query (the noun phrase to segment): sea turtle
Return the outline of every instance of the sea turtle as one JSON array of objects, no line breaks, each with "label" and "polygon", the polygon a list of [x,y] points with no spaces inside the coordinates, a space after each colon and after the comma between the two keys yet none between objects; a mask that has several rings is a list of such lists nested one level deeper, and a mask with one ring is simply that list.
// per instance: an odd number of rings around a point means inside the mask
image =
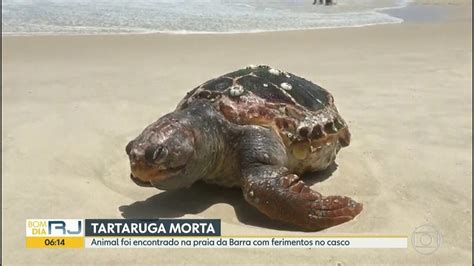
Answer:
[{"label": "sea turtle", "polygon": [[240,186],[246,201],[270,218],[294,225],[309,231],[319,230],[349,221],[362,211],[362,205],[348,197],[336,196],[325,197],[314,191],[299,178],[303,173],[324,170],[333,163],[340,148],[349,145],[350,135],[346,122],[340,116],[334,104],[333,97],[328,91],[301,77],[263,65],[253,65],[208,81],[188,92],[174,111],[162,117],[150,125],[136,138],[127,144],[126,149],[131,164],[131,179],[140,186],[152,186],[165,190],[187,187],[199,180],[228,187]]}]

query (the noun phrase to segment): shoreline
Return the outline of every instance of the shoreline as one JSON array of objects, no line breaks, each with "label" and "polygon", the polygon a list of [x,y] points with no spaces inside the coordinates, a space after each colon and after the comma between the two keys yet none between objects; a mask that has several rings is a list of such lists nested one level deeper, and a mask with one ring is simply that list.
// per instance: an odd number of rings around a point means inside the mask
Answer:
[{"label": "shoreline", "polygon": [[[49,33],[14,33],[2,34],[2,38],[45,37],[97,37],[120,36],[143,36],[152,35],[189,36],[211,36],[243,35],[288,33],[295,32],[308,32],[322,30],[331,30],[373,27],[411,23],[421,23],[409,17],[414,15],[410,14],[407,20],[403,19],[402,16],[398,16],[403,9],[410,10],[410,8],[424,8],[429,10],[431,8],[441,8],[451,14],[445,14],[443,18],[432,19],[421,22],[434,23],[442,23],[449,19],[462,20],[467,18],[471,12],[460,8],[465,6],[472,8],[472,3],[467,1],[457,1],[458,3],[452,3],[452,1],[446,1],[437,3],[425,3],[428,1],[418,0],[413,0],[402,6],[381,8],[377,8],[375,12],[386,14],[401,20],[396,22],[372,23],[368,24],[347,26],[323,27],[308,28],[300,29],[266,30],[243,32],[197,32],[175,31],[154,31],[144,32],[102,33],[66,34],[62,33],[58,34],[53,32]],[[422,14],[425,16],[430,14]],[[463,16],[459,17],[460,13]]]},{"label": "shoreline", "polygon": [[[367,27],[405,23],[405,21],[401,18],[393,15],[388,11],[404,9],[414,5],[419,5],[417,0],[408,0],[407,2],[399,6],[376,8],[371,12],[388,15],[398,20],[398,21],[362,24],[356,25],[317,27],[286,29],[263,30],[236,32],[215,32],[193,31],[188,31],[184,30],[180,31],[159,31],[151,30],[143,32],[125,32],[103,33],[82,33],[84,34],[70,33],[40,32],[31,33],[25,32],[10,32],[6,34],[2,33],[2,37],[47,37],[66,36],[70,37],[75,36],[120,36],[124,35],[128,36],[161,34],[168,35],[232,35],[249,34],[272,33],[282,33],[298,31],[329,30],[327,29],[339,29],[354,28]],[[463,5],[462,3],[455,6]]]}]

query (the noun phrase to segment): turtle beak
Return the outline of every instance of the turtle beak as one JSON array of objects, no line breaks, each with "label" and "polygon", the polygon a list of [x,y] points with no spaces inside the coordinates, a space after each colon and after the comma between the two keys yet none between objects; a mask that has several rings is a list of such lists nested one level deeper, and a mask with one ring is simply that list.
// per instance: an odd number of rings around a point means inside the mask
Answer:
[{"label": "turtle beak", "polygon": [[143,181],[136,177],[132,174],[130,174],[130,178],[131,178],[133,182],[140,186],[145,187],[152,187],[152,184],[149,182]]}]

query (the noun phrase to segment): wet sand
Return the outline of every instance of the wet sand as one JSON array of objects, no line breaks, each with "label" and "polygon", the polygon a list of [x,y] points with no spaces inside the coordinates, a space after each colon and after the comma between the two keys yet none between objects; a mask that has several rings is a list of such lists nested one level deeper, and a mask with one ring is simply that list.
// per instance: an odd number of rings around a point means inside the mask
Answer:
[{"label": "wet sand", "polygon": [[[433,1],[425,4],[450,5],[449,19],[355,28],[233,35],[162,35],[47,37],[4,37],[3,136],[3,189],[4,261],[5,265],[38,264],[171,264],[180,263],[195,264],[250,263],[287,264],[388,263],[469,264],[471,260],[471,144],[471,80],[471,6],[469,2]],[[297,74],[315,82],[333,93],[339,111],[349,124],[353,137],[352,145],[338,153],[337,166],[310,179],[312,188],[326,195],[337,194],[350,196],[364,204],[364,211],[353,221],[316,233],[303,233],[270,221],[246,204],[238,189],[226,189],[198,183],[186,190],[161,192],[153,188],[138,187],[130,181],[125,145],[147,125],[173,109],[186,92],[202,82],[246,65],[263,63]],[[412,248],[397,250],[345,249],[279,249],[175,250],[171,249],[79,250],[29,250],[25,248],[25,218],[119,218],[123,217],[220,218],[223,222],[223,234],[230,235],[326,235],[410,235],[416,227],[428,223],[437,227],[443,236],[442,247],[430,256],[421,255]]]}]

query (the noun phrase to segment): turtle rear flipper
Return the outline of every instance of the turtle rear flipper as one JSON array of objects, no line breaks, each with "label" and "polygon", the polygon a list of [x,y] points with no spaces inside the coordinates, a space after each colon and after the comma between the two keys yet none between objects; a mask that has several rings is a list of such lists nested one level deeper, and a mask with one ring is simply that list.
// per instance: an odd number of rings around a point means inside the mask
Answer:
[{"label": "turtle rear flipper", "polygon": [[349,221],[361,212],[363,206],[348,197],[336,196],[324,197],[310,188],[296,175],[289,172],[287,168],[283,166],[284,149],[282,145],[274,135],[270,129],[248,131],[242,142],[243,147],[241,149],[245,159],[242,162],[243,193],[246,200],[264,214],[273,219],[278,220],[304,228],[311,231],[319,230],[340,224]]}]

